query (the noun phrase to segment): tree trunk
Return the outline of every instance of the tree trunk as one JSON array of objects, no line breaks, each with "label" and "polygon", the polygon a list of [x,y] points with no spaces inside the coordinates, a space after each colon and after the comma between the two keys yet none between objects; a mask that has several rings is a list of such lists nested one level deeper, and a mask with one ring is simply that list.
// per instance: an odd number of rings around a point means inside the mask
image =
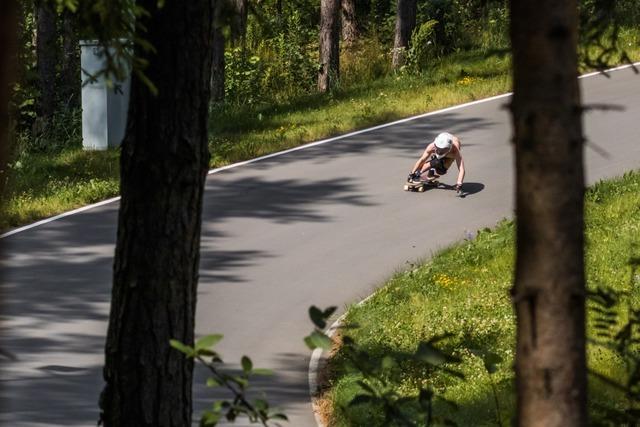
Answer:
[{"label": "tree trunk", "polygon": [[408,48],[411,37],[416,25],[417,1],[415,0],[397,0],[397,7],[395,31],[394,46],[392,60],[393,69],[397,69],[404,65],[406,60],[406,49]]},{"label": "tree trunk", "polygon": [[213,0],[215,5],[214,16],[214,29],[212,46],[213,52],[211,80],[211,97],[213,102],[220,102],[224,101],[225,93],[225,37],[222,28],[223,25],[222,18],[225,0]]},{"label": "tree trunk", "polygon": [[248,7],[248,0],[231,0],[233,7],[233,12],[231,26],[231,40],[234,46],[240,43],[244,44],[247,29]]},{"label": "tree trunk", "polygon": [[63,49],[61,77],[62,77],[62,90],[63,100],[68,108],[75,108],[80,106],[80,96],[81,78],[78,39],[76,32],[76,24],[75,15],[66,9],[62,16],[62,29]]},{"label": "tree trunk", "polygon": [[37,64],[38,78],[40,93],[38,100],[38,114],[45,122],[53,115],[55,108],[55,94],[57,53],[56,38],[56,15],[53,2],[46,0],[40,0],[36,6],[37,28],[37,44],[36,48],[37,56]]},{"label": "tree trunk", "polygon": [[335,84],[339,78],[339,22],[340,0],[321,0],[320,33],[320,69],[318,79],[318,90],[323,93],[329,91]]},{"label": "tree trunk", "polygon": [[164,427],[191,427],[193,363],[168,345],[172,337],[189,345],[193,344],[199,257],[202,199],[209,158],[207,131],[213,32],[213,6],[210,0],[190,1],[166,0],[160,9],[157,0],[139,0],[138,4],[151,14],[141,22],[148,31],[142,34],[156,49],[156,53],[137,51],[149,64],[145,71],[158,90],[155,96],[134,73],[127,128],[121,151],[121,192],[110,318],[105,351],[106,359],[104,374],[106,385],[101,398],[102,417],[106,426],[131,427],[155,426]]},{"label": "tree trunk", "polygon": [[344,42],[348,45],[353,44],[360,36],[360,31],[359,24],[357,20],[355,0],[342,0],[342,37]]},{"label": "tree trunk", "polygon": [[577,33],[578,17],[576,1],[535,0],[519,1],[511,0],[514,97],[511,106],[513,116],[516,170],[517,259],[513,297],[517,319],[516,375],[517,395],[517,425],[521,427],[581,427],[587,425],[586,399],[584,242],[583,198],[584,194],[583,147],[580,91],[577,78]]},{"label": "tree trunk", "polygon": [[[4,170],[8,160],[9,144],[9,103],[11,82],[14,82],[14,78],[16,69],[17,27],[17,4],[12,0],[3,0],[0,4],[0,164]],[[4,191],[7,178],[6,173],[0,173],[0,201],[4,200]]]}]

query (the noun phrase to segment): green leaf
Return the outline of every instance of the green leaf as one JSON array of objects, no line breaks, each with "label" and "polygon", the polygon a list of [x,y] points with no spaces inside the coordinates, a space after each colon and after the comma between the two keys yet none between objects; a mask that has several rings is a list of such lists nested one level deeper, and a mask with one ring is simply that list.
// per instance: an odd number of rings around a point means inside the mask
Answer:
[{"label": "green leaf", "polygon": [[249,373],[252,371],[253,365],[253,364],[250,358],[246,356],[242,356],[241,361],[242,368],[245,373]]},{"label": "green leaf", "polygon": [[320,329],[324,329],[326,326],[326,320],[323,311],[318,308],[315,306],[311,306],[309,309],[309,315],[314,325]]},{"label": "green leaf", "polygon": [[331,306],[324,310],[323,315],[325,319],[327,319],[337,310],[337,306]]},{"label": "green leaf", "polygon": [[274,372],[273,371],[269,369],[260,368],[256,368],[252,370],[252,374],[254,375],[265,376],[270,376],[274,374]]},{"label": "green leaf", "polygon": [[212,387],[212,388],[221,386],[222,385],[217,379],[213,378],[208,378],[206,382],[206,386],[208,387]]},{"label": "green leaf", "polygon": [[196,341],[195,345],[195,349],[198,350],[207,349],[217,344],[224,336],[220,334],[215,334],[213,335],[208,335],[201,338]]},{"label": "green leaf", "polygon": [[329,337],[324,334],[317,331],[313,331],[311,335],[307,336],[304,340],[308,347],[312,350],[317,348],[321,348],[325,350],[329,350],[332,345],[332,341]]},{"label": "green leaf", "polygon": [[205,411],[202,416],[200,421],[200,425],[201,427],[216,426],[220,420],[221,416],[220,412]]},{"label": "green leaf", "polygon": [[183,353],[187,356],[192,358],[195,353],[194,349],[192,347],[188,346],[177,340],[171,338],[170,342],[170,346],[179,351]]}]

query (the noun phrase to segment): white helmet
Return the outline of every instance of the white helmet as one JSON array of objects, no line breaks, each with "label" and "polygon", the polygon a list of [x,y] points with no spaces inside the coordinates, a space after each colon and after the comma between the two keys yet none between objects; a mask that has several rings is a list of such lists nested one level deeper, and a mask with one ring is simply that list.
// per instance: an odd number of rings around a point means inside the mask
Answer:
[{"label": "white helmet", "polygon": [[444,132],[439,134],[434,140],[436,151],[436,157],[439,159],[447,155],[451,149],[453,142],[453,136],[449,133]]}]

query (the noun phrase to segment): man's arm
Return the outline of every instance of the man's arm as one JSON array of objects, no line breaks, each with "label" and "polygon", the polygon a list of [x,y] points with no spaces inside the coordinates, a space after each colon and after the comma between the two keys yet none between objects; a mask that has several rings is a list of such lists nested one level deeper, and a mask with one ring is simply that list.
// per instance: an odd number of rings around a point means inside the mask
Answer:
[{"label": "man's arm", "polygon": [[422,167],[430,157],[434,150],[433,146],[435,145],[431,142],[426,148],[423,153],[421,157],[418,160],[411,171],[411,175],[417,171],[421,170]]},{"label": "man's arm", "polygon": [[461,143],[458,137],[454,136],[453,140],[453,144],[456,149],[456,155],[455,160],[459,171],[458,176],[456,183],[458,187],[462,185],[464,179],[465,173],[464,161],[461,152]]},{"label": "man's arm", "polygon": [[460,152],[460,150],[457,151],[456,160],[456,164],[459,170],[459,171],[456,183],[458,186],[462,185],[464,179],[465,173],[464,161],[462,156]]}]

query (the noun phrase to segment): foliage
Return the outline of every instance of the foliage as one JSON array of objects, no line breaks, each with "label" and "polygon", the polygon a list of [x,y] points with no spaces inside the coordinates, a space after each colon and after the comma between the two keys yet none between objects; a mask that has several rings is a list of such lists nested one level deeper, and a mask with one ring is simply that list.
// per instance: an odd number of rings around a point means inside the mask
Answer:
[{"label": "foliage", "polygon": [[624,38],[622,33],[626,27],[635,27],[640,21],[640,7],[636,0],[581,0],[580,5],[580,52],[581,60],[587,68],[598,69],[602,70],[621,62],[632,63],[627,47],[623,43]]},{"label": "foliage", "polygon": [[207,335],[197,340],[193,347],[184,344],[177,340],[170,340],[171,347],[183,353],[187,358],[195,360],[207,368],[212,376],[206,380],[207,387],[212,388],[223,387],[231,395],[230,399],[219,400],[214,402],[211,408],[203,413],[200,422],[200,426],[216,426],[223,418],[227,421],[233,422],[240,416],[246,416],[251,423],[259,423],[264,426],[268,426],[272,420],[288,420],[284,414],[271,409],[267,401],[263,399],[256,399],[251,402],[247,394],[249,389],[251,376],[260,375],[272,375],[271,371],[264,369],[254,368],[253,363],[249,357],[243,356],[240,363],[242,371],[239,375],[223,371],[219,366],[224,363],[220,356],[213,348],[224,337],[220,335]]},{"label": "foliage", "polygon": [[[463,360],[446,347],[447,341],[454,335],[446,333],[420,341],[414,351],[391,351],[382,353],[372,352],[349,336],[348,331],[356,329],[358,325],[343,325],[339,328],[343,333],[339,343],[322,331],[326,326],[326,321],[335,310],[334,306],[323,311],[314,306],[309,309],[309,315],[315,326],[314,330],[305,340],[310,349],[320,348],[326,350],[336,345],[340,345],[340,357],[343,364],[344,374],[357,378],[356,388],[347,404],[340,409],[351,422],[361,425],[357,415],[351,420],[352,413],[375,414],[374,419],[367,417],[367,425],[400,426],[434,426],[438,425],[457,426],[456,422],[445,415],[435,414],[434,403],[444,404],[455,412],[459,405],[437,393],[431,384],[422,384],[412,393],[408,394],[397,386],[406,370],[414,371],[422,369],[433,373],[438,372],[455,379],[465,381],[465,375],[457,369]],[[496,372],[503,359],[498,355],[485,349],[475,349],[471,351],[480,358],[489,377]],[[494,393],[497,415],[500,411],[498,396]]]},{"label": "foliage", "polygon": [[240,47],[236,47],[225,52],[225,98],[229,103],[252,105],[259,101],[262,94],[261,82],[265,71],[260,57],[253,55],[249,56],[248,52]]},{"label": "foliage", "polygon": [[631,272],[628,289],[620,291],[607,287],[600,287],[589,293],[589,309],[591,316],[591,322],[595,335],[591,340],[591,344],[599,350],[607,352],[623,363],[623,373],[622,378],[612,378],[593,369],[590,373],[595,381],[599,381],[613,393],[622,395],[622,399],[616,401],[596,402],[598,409],[596,423],[600,425],[636,425],[640,417],[640,305],[634,300],[633,296],[637,296],[640,285],[640,277],[637,272],[640,265],[640,257],[632,256],[629,262]]},{"label": "foliage", "polygon": [[[452,334],[445,344],[463,361],[456,368],[465,375],[465,381],[455,381],[439,372],[408,365],[403,366],[401,377],[394,380],[394,388],[404,396],[414,396],[417,388],[425,384],[432,386],[435,392],[459,404],[456,412],[445,405],[434,402],[434,410],[462,425],[509,425],[515,407],[512,369],[515,341],[515,320],[509,296],[513,272],[514,222],[506,221],[493,230],[485,229],[468,235],[468,239],[434,256],[428,263],[409,267],[407,271],[398,274],[363,304],[351,307],[346,315],[346,325],[357,324],[359,328],[348,331],[348,335],[362,348],[374,357],[411,352],[421,341],[446,332]],[[589,368],[600,376],[592,377],[590,383],[590,417],[601,421],[617,411],[622,418],[638,408],[638,402],[629,398],[637,399],[637,385],[638,321],[635,311],[640,309],[638,253],[640,218],[640,172],[633,172],[615,180],[599,182],[586,193],[587,281],[591,293],[610,305],[605,306],[590,298],[590,313],[587,330],[592,339],[588,349]],[[349,350],[338,349],[328,366],[330,388],[325,397],[336,407],[334,425],[363,425],[363,420],[378,416],[380,409],[367,413],[350,410],[345,414],[344,409],[359,389],[359,377],[350,372],[345,357]],[[476,349],[488,349],[503,361],[489,371]],[[597,291],[605,282],[612,291],[611,295]],[[604,325],[609,327],[606,337],[596,335]],[[613,304],[613,295],[617,295],[620,303]],[[604,425],[623,425],[617,422]],[[490,361],[494,356],[483,358]]]},{"label": "foliage", "polygon": [[416,27],[412,35],[407,57],[407,64],[406,68],[414,72],[420,72],[425,70],[433,64],[433,60],[436,55],[434,42],[435,28],[437,26],[438,22],[434,20],[430,20]]}]

